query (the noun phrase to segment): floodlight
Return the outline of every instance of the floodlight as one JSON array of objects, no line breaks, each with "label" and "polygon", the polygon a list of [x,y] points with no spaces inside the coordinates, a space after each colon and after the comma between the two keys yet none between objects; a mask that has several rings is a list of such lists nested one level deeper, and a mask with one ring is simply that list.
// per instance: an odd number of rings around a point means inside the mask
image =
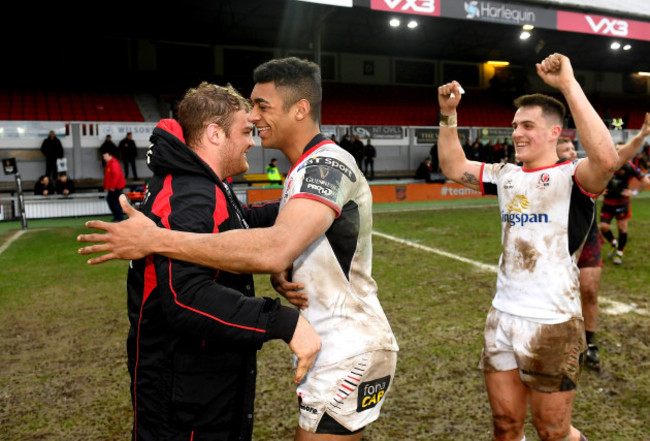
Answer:
[{"label": "floodlight", "polygon": [[391,27],[398,27],[400,24],[400,20],[396,18],[392,18],[389,23]]},{"label": "floodlight", "polygon": [[522,31],[519,37],[521,40],[525,40],[529,38],[530,38],[531,35],[530,32],[526,31]]},{"label": "floodlight", "polygon": [[412,20],[407,24],[408,28],[413,29],[417,27],[418,25],[418,23],[414,20]]},{"label": "floodlight", "polygon": [[610,48],[614,50],[618,50],[621,46],[622,45],[618,42],[613,42],[610,46]]},{"label": "floodlight", "polygon": [[526,31],[529,31],[534,29],[534,26],[529,24],[525,24],[527,25],[523,25],[522,29]]},{"label": "floodlight", "polygon": [[626,50],[630,50],[632,46],[629,44],[627,44],[623,46],[623,50],[628,51]]}]

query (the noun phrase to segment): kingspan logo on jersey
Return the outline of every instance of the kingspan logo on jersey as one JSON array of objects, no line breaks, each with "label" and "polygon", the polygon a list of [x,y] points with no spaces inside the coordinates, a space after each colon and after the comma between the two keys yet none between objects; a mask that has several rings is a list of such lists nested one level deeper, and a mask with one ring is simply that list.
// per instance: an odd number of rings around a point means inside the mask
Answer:
[{"label": "kingspan logo on jersey", "polygon": [[519,9],[512,5],[508,8],[506,4],[496,3],[474,0],[475,1],[464,2],[465,13],[467,13],[466,18],[471,19],[476,19],[490,21],[503,21],[515,23],[534,23],[536,19],[535,12],[525,9]]},{"label": "kingspan logo on jersey", "polygon": [[505,205],[505,212],[501,212],[501,220],[513,226],[517,225],[522,226],[531,223],[549,223],[548,214],[540,213],[530,213],[526,212],[530,209],[531,204],[525,195],[518,195],[513,197],[511,201]]}]

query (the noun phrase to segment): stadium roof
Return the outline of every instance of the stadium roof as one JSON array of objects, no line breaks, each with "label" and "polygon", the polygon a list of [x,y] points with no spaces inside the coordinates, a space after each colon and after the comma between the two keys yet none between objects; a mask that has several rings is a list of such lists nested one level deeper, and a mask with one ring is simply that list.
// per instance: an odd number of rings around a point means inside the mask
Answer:
[{"label": "stadium roof", "polygon": [[[396,56],[470,61],[507,60],[514,64],[530,65],[552,52],[561,52],[571,57],[578,69],[630,72],[650,69],[650,42],[537,28],[532,33],[532,37],[525,41],[519,39],[521,26],[417,15],[406,15],[401,18],[414,18],[420,23],[416,29],[409,29],[404,26],[394,30],[388,23],[390,18],[399,14],[370,9],[370,0],[355,3],[368,5],[349,8],[322,5],[293,0],[233,0],[207,1],[185,0],[169,10],[157,9],[145,12],[135,24],[133,19],[126,22],[146,35],[157,34],[158,38],[197,41],[208,43],[301,49],[312,49],[316,30],[321,25],[321,51],[385,54]],[[609,48],[613,40],[626,41],[632,45],[632,50],[614,52]]]},{"label": "stadium roof", "polygon": [[[312,51],[318,34],[322,53],[336,52],[385,55],[399,57],[482,62],[495,59],[509,61],[512,65],[532,66],[550,53],[559,52],[570,56],[575,69],[629,73],[650,70],[650,40],[617,38],[615,17],[650,24],[650,13],[647,0],[629,0],[630,8],[641,5],[640,10],[619,10],[595,21],[593,27],[597,27],[605,36],[535,27],[529,40],[520,40],[521,26],[517,25],[456,18],[434,17],[415,14],[399,14],[371,9],[371,3],[379,0],[354,0],[354,7],[330,6],[295,0],[183,0],[168,8],[149,1],[127,3],[121,0],[106,4],[103,11],[85,15],[83,20],[53,4],[44,6],[30,27],[42,30],[48,38],[57,38],[60,34],[82,39],[103,38],[123,38],[208,45],[245,46],[263,48],[278,48],[282,51]],[[567,0],[565,5],[540,1],[491,2],[452,0],[458,5],[485,3],[509,6],[518,5],[539,10],[552,11],[559,9],[585,13],[603,14],[603,9],[585,9],[580,7],[581,1]],[[404,20],[415,19],[419,25],[413,30],[403,25],[392,29],[387,22],[396,16]],[[615,40],[632,45],[630,50],[611,51],[610,44]],[[414,3],[428,0],[382,0],[388,3]]]}]

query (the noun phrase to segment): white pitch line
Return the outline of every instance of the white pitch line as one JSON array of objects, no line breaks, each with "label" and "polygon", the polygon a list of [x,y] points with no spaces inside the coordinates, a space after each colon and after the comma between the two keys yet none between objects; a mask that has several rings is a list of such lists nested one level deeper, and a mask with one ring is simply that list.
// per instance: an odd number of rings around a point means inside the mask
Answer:
[{"label": "white pitch line", "polygon": [[28,230],[18,230],[10,239],[0,246],[0,255],[16,240],[26,232]]},{"label": "white pitch line", "polygon": [[[439,255],[466,263],[476,267],[486,272],[497,273],[498,269],[496,265],[489,265],[444,251],[440,249],[428,247],[417,243],[379,232],[373,230],[374,235],[399,243]],[[642,315],[650,316],[650,311],[642,308],[638,308],[636,304],[627,304],[610,299],[605,297],[599,296],[599,302],[601,305],[600,311],[605,314],[616,315],[632,312]]]},{"label": "white pitch line", "polygon": [[497,273],[498,269],[496,265],[490,265],[469,259],[435,248],[433,248],[422,245],[393,236],[375,231],[372,231],[374,235],[419,249],[463,262],[475,266],[484,271],[495,273]]}]

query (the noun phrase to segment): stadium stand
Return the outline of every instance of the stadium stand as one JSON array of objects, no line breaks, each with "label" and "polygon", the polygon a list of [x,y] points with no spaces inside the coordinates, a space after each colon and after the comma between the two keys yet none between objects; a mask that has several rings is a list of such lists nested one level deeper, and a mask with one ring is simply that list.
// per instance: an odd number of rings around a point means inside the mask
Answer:
[{"label": "stadium stand", "polygon": [[55,121],[113,121],[142,122],[144,119],[132,95],[127,93],[107,93],[82,91],[62,92],[22,90],[0,90],[0,120]]},{"label": "stadium stand", "polygon": [[[322,123],[328,125],[376,125],[437,126],[438,120],[437,88],[431,87],[329,83],[324,83],[323,92],[327,99],[323,102]],[[141,122],[145,120],[133,96],[127,93],[33,91],[29,90],[0,90],[0,120],[52,121],[127,122]],[[510,127],[513,109],[510,98],[496,97],[488,90],[470,90],[463,98],[463,111],[461,125],[476,127]],[[647,105],[645,96],[636,98],[622,95],[601,95],[589,97],[599,114],[607,123],[614,117],[625,119],[625,128],[637,128],[641,126]],[[173,98],[169,94],[163,99],[171,105]]]},{"label": "stadium stand", "polygon": [[[438,120],[437,87],[422,87],[327,83],[323,87],[323,92],[327,99],[323,101],[322,124],[376,125],[437,126]],[[496,127],[510,127],[513,109],[511,105],[493,99],[486,91],[474,90],[463,97],[462,125],[467,126]]]}]

